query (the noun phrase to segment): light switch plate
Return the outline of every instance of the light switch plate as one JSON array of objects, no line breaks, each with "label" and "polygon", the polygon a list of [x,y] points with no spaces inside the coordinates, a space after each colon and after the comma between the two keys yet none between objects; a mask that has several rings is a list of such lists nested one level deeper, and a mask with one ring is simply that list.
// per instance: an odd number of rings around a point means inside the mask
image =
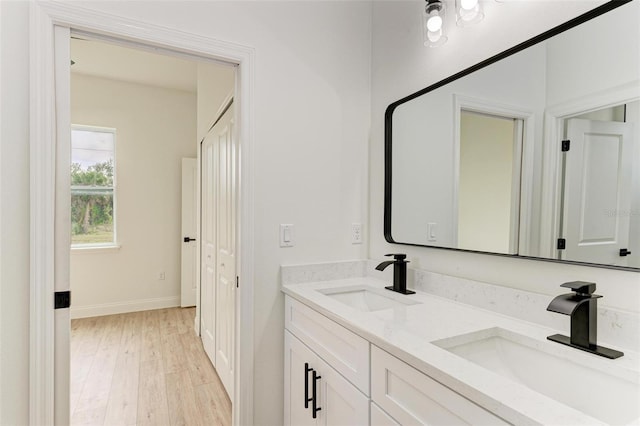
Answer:
[{"label": "light switch plate", "polygon": [[294,224],[280,224],[280,247],[293,247],[295,241]]},{"label": "light switch plate", "polygon": [[428,231],[427,240],[431,242],[433,242],[437,241],[437,224],[435,223],[428,223]]}]

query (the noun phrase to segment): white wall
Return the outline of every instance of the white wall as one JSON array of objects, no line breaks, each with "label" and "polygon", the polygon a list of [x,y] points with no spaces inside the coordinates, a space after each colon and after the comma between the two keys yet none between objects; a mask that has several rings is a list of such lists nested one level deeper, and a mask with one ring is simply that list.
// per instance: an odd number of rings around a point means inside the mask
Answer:
[{"label": "white wall", "polygon": [[[196,158],[196,93],[131,83],[72,73],[71,84],[71,121],[75,124],[116,128],[116,213],[117,239],[120,249],[103,249],[97,250],[77,249],[71,250],[71,289],[73,294],[72,317],[78,317],[179,305],[180,293],[181,205],[181,158],[186,157]],[[165,280],[159,280],[160,271],[165,273]]]},{"label": "white wall", "polygon": [[[82,6],[189,32],[252,46],[256,53],[254,88],[255,172],[254,275],[255,419],[255,424],[282,425],[283,407],[283,299],[279,282],[279,264],[367,258],[367,244],[351,245],[350,235],[352,222],[367,223],[367,157],[370,117],[370,35],[371,3],[358,1],[340,2],[309,1],[299,2],[199,2],[165,1],[95,2],[68,2],[71,7]],[[11,241],[9,253],[2,247],[2,265],[12,269],[7,281],[3,278],[3,315],[11,319],[14,331],[2,334],[3,344],[12,347],[12,353],[2,356],[2,366],[17,360],[2,381],[3,393],[2,424],[23,424],[27,422],[28,360],[28,217],[28,80],[29,23],[26,4],[11,5],[3,6],[2,31],[12,43],[2,45],[2,79],[11,83],[11,97],[3,97],[2,122],[12,121],[11,128],[3,129],[2,154],[2,183],[11,178],[11,191],[2,190],[2,207],[11,203],[12,209],[3,218],[3,243]],[[282,250],[277,242],[279,223],[294,223],[296,228],[296,246]],[[11,240],[5,240],[5,228],[10,232]],[[3,136],[11,129],[10,141]],[[5,302],[7,292],[14,297]],[[6,170],[4,161],[11,158]]]},{"label": "white wall", "polygon": [[[548,80],[547,85],[547,105],[551,106],[592,95],[600,94],[614,87],[636,81],[640,78],[640,25],[640,2],[634,1],[619,8],[599,18],[599,31],[595,31],[591,28],[582,26],[549,41],[547,51]],[[620,54],[621,50],[629,54]]]},{"label": "white wall", "polygon": [[1,1],[0,7],[0,124],[0,203],[2,210],[0,217],[0,283],[2,296],[0,300],[0,337],[2,341],[0,356],[0,424],[15,425],[26,424],[28,416],[29,316],[29,202],[29,122],[28,39],[28,3]]},{"label": "white wall", "polygon": [[235,67],[231,66],[227,67],[212,63],[202,62],[197,63],[197,140],[198,144],[204,139],[211,127],[218,118],[219,110],[222,106],[223,102],[233,93],[235,81]]},{"label": "white wall", "polygon": [[476,26],[462,29],[450,26],[449,42],[440,48],[430,49],[422,47],[420,20],[416,18],[423,3],[419,1],[375,1],[373,5],[372,100],[372,132],[370,150],[370,257],[377,259],[390,252],[407,252],[413,267],[551,295],[560,294],[560,283],[575,280],[595,281],[598,285],[598,293],[605,296],[600,305],[617,307],[635,312],[640,311],[640,277],[639,273],[529,260],[388,244],[383,237],[384,174],[383,149],[384,111],[388,104],[470,66],[598,5],[603,2],[591,1],[554,2],[552,7],[546,2],[486,2],[486,19]]}]

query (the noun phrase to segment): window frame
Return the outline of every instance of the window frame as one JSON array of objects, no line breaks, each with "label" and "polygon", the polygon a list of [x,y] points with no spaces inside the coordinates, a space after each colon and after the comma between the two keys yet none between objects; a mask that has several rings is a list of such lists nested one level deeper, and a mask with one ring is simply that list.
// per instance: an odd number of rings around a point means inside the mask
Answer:
[{"label": "window frame", "polygon": [[[117,226],[117,163],[116,159],[117,147],[117,132],[116,128],[88,125],[72,124],[70,131],[70,155],[71,159],[70,164],[74,164],[72,155],[73,147],[73,131],[85,131],[99,133],[111,133],[113,138],[113,181],[111,187],[99,187],[102,188],[111,188],[112,202],[112,216],[113,238],[112,242],[94,243],[75,243],[71,242],[71,250],[76,251],[91,251],[108,249],[119,249],[120,245],[118,241]],[[70,185],[70,195],[74,196],[74,186],[78,189],[88,189],[86,186],[78,185]],[[96,195],[100,195],[100,189],[94,189]],[[71,199],[68,201],[71,203]]]}]

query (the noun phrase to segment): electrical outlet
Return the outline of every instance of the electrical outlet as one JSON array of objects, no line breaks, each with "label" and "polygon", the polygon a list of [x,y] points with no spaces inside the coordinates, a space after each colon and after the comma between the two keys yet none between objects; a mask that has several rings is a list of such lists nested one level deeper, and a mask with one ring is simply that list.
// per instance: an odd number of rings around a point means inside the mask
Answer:
[{"label": "electrical outlet", "polygon": [[160,272],[158,276],[158,279],[161,280],[165,280],[166,277],[165,272]]},{"label": "electrical outlet", "polygon": [[360,223],[352,223],[352,244],[362,244],[363,240],[363,233],[362,224]]}]

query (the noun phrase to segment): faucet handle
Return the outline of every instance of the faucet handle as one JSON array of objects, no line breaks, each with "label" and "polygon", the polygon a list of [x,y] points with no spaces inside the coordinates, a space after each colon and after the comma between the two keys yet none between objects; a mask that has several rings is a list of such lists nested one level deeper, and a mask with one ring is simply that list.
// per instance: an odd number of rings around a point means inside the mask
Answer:
[{"label": "faucet handle", "polygon": [[406,259],[406,254],[386,254],[385,256],[389,257],[393,256],[395,261],[404,261],[402,260]]},{"label": "faucet handle", "polygon": [[586,296],[590,296],[596,289],[596,283],[580,281],[574,281],[572,282],[568,282],[560,285],[563,287],[569,288],[575,292],[579,295]]}]

